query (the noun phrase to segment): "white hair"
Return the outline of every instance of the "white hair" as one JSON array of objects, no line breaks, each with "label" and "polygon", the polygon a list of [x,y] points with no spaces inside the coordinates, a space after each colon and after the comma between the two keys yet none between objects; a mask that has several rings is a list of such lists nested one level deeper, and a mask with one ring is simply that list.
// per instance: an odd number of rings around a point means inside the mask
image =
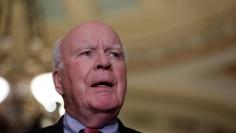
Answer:
[{"label": "white hair", "polygon": [[61,57],[61,52],[60,48],[62,43],[62,39],[59,39],[59,41],[58,39],[54,45],[53,52],[53,67],[54,69],[57,68],[61,69],[63,67],[63,63]]},{"label": "white hair", "polygon": [[127,64],[128,58],[128,51],[126,47],[122,46],[122,47],[124,54],[124,59]]}]

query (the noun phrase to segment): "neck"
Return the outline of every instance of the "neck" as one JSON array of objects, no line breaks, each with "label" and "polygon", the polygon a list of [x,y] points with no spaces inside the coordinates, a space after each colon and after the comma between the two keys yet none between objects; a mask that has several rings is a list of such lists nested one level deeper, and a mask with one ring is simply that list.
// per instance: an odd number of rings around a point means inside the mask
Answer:
[{"label": "neck", "polygon": [[115,111],[98,112],[93,112],[89,111],[91,112],[81,113],[77,113],[72,111],[68,111],[68,115],[69,114],[75,118],[85,126],[91,128],[101,128],[105,125],[111,122],[116,119],[116,117],[119,112],[119,109],[117,112],[117,110]]}]

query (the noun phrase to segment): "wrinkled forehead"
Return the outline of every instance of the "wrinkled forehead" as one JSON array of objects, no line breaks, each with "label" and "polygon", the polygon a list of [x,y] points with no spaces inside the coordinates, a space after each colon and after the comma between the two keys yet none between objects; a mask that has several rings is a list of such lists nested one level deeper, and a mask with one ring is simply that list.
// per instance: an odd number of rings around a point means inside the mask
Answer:
[{"label": "wrinkled forehead", "polygon": [[86,24],[83,24],[78,27],[77,27],[72,30],[65,36],[64,41],[67,44],[73,44],[78,43],[82,45],[91,44],[97,45],[98,43],[102,43],[105,45],[117,44],[121,44],[120,38],[119,37],[117,33],[109,26],[105,24],[101,23],[90,23]]}]

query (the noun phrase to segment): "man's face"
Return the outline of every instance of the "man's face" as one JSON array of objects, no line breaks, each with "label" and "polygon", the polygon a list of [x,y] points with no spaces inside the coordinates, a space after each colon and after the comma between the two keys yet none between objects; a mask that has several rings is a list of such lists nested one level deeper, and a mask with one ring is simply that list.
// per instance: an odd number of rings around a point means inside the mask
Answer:
[{"label": "man's face", "polygon": [[124,55],[120,40],[117,34],[107,26],[100,24],[92,24],[88,25],[82,26],[81,27],[69,33],[61,47],[63,67],[60,71],[61,76],[61,80],[62,92],[64,97],[66,110],[74,114],[81,114],[85,111],[98,111],[105,112],[113,110],[119,111],[123,103],[125,95],[127,85],[126,72],[126,66],[124,58]]}]

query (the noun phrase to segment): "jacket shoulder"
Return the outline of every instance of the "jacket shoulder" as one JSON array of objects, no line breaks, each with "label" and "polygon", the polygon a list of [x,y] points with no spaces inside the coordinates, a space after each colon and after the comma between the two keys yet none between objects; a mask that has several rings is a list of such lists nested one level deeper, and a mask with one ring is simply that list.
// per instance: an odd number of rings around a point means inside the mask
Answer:
[{"label": "jacket shoulder", "polygon": [[[125,133],[142,133],[140,132],[130,128],[124,127],[127,129],[123,130],[124,132]],[[122,131],[121,133],[123,133]]]},{"label": "jacket shoulder", "polygon": [[135,130],[128,127],[124,126],[122,122],[118,119],[119,127],[119,132],[122,133],[142,133],[140,132]]}]

